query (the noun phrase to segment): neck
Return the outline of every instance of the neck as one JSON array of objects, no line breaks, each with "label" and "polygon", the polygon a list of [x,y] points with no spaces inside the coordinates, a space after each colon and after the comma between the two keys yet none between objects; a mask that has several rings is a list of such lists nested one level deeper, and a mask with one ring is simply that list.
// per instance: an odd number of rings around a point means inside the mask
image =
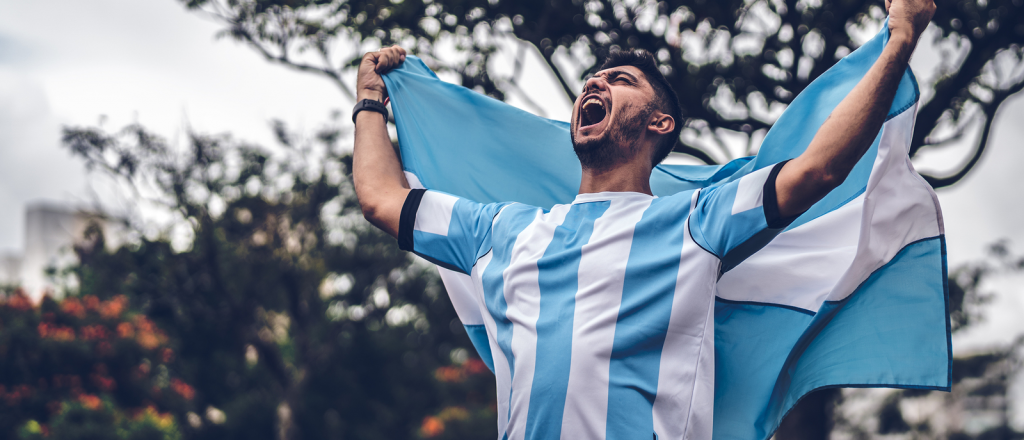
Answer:
[{"label": "neck", "polygon": [[652,170],[649,160],[633,160],[632,162],[624,163],[605,169],[583,168],[579,194],[603,192],[634,192],[652,195],[650,184],[650,177]]}]

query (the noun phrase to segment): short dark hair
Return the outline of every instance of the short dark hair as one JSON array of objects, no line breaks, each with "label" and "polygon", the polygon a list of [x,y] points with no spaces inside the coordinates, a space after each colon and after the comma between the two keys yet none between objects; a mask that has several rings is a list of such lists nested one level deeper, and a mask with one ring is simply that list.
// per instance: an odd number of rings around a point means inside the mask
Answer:
[{"label": "short dark hair", "polygon": [[655,92],[655,104],[658,109],[674,119],[674,129],[657,145],[653,158],[653,164],[657,165],[673,150],[682,127],[682,110],[677,96],[670,84],[660,70],[654,56],[648,51],[640,49],[614,51],[609,54],[599,70],[603,70],[616,67],[627,66],[632,66],[641,71]]}]

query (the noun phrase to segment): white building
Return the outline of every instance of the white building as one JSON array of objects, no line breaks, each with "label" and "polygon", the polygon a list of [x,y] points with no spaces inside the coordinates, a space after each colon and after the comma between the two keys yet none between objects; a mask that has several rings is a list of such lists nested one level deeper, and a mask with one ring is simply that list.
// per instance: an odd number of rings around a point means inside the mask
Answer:
[{"label": "white building", "polygon": [[54,280],[46,275],[46,271],[51,268],[60,269],[74,263],[76,258],[72,246],[82,240],[84,232],[90,224],[95,223],[103,230],[108,249],[117,243],[119,228],[111,227],[116,223],[107,221],[102,215],[61,204],[46,202],[34,202],[26,206],[22,252],[0,255],[0,283],[21,285],[33,300],[38,301],[46,291],[51,291],[58,296],[61,292],[55,288]]}]

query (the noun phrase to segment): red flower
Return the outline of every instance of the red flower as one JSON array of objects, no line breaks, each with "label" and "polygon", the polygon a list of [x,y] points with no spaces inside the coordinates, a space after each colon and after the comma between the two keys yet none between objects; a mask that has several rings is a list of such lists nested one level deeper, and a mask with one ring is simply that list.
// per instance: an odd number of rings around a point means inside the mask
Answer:
[{"label": "red flower", "polygon": [[465,372],[461,368],[452,366],[443,366],[435,370],[435,378],[442,382],[462,382],[465,378]]},{"label": "red flower", "polygon": [[100,300],[96,296],[92,295],[86,295],[84,298],[84,305],[86,310],[94,312],[98,311],[100,304]]},{"label": "red flower", "polygon": [[426,437],[434,437],[443,433],[445,428],[444,423],[439,417],[427,416],[423,421],[421,425],[420,432],[421,436]]},{"label": "red flower", "polygon": [[161,357],[164,363],[170,363],[174,358],[174,353],[172,349],[168,348],[164,348],[161,352]]},{"label": "red flower", "polygon": [[187,400],[192,400],[194,396],[195,392],[191,386],[177,378],[171,379],[170,385],[173,391],[180,395]]},{"label": "red flower", "polygon": [[75,334],[74,329],[64,326],[55,325],[44,322],[38,325],[37,329],[41,338],[52,339],[59,341],[70,341],[75,339]]},{"label": "red flower", "polygon": [[32,303],[22,288],[18,288],[7,300],[6,305],[11,308],[18,311],[26,311],[32,308]]},{"label": "red flower", "polygon": [[85,316],[86,310],[80,301],[76,298],[73,297],[64,299],[61,304],[61,310],[65,313],[74,316],[78,318],[82,318]]},{"label": "red flower", "polygon": [[21,385],[14,386],[9,393],[2,394],[2,397],[9,406],[15,406],[23,399],[30,397],[32,393],[32,388],[25,384],[19,384]]},{"label": "red flower", "polygon": [[105,326],[99,325],[89,325],[81,329],[81,335],[83,339],[88,340],[95,340],[106,339],[109,337],[109,333]]},{"label": "red flower", "polygon": [[478,359],[468,359],[463,366],[466,371],[470,374],[480,374],[488,371],[486,364],[482,361]]},{"label": "red flower", "polygon": [[110,377],[101,374],[95,373],[91,375],[92,382],[101,390],[105,392],[113,391],[116,387],[116,383],[114,379]]},{"label": "red flower", "polygon": [[113,319],[119,317],[127,305],[127,298],[123,295],[119,295],[103,303],[100,308],[100,315],[107,319]]},{"label": "red flower", "polygon": [[83,406],[91,410],[97,410],[100,406],[102,402],[100,398],[94,395],[88,394],[82,394],[79,399]]}]

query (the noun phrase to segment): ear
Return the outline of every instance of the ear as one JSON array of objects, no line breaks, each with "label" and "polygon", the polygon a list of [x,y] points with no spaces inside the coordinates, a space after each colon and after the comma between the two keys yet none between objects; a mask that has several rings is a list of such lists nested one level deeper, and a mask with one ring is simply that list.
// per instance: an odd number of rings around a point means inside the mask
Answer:
[{"label": "ear", "polygon": [[654,111],[647,127],[649,131],[656,135],[664,135],[669,134],[675,129],[675,122],[672,117],[659,111]]}]

